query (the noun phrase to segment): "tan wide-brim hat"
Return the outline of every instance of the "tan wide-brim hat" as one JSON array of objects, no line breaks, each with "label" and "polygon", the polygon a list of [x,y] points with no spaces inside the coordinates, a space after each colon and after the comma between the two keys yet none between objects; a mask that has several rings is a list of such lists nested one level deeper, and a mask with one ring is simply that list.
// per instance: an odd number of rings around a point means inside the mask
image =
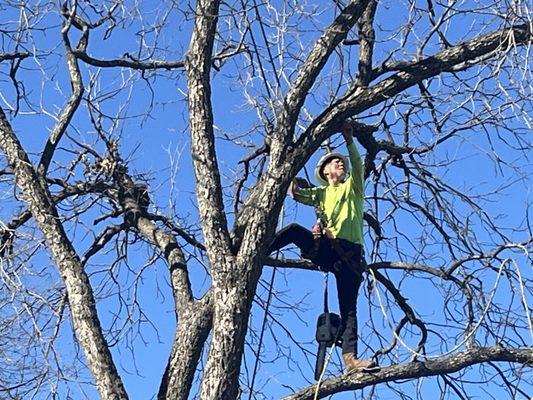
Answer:
[{"label": "tan wide-brim hat", "polygon": [[319,160],[315,169],[315,177],[320,184],[326,186],[328,185],[328,181],[326,177],[323,173],[323,169],[326,163],[330,161],[333,158],[340,158],[343,162],[346,172],[346,178],[349,174],[349,164],[348,160],[346,156],[340,153],[336,152],[331,152],[322,156]]}]

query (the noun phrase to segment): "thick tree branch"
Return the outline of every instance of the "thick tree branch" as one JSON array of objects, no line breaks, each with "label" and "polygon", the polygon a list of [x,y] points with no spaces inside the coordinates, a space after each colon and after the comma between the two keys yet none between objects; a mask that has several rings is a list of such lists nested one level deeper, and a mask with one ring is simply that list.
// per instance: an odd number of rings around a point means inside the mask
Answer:
[{"label": "thick tree branch", "polygon": [[[229,265],[231,260],[229,235],[222,197],[222,193],[219,169],[216,155],[211,96],[210,71],[214,38],[216,30],[220,2],[204,0],[197,3],[196,16],[190,45],[186,60],[189,93],[188,97],[190,122],[192,158],[196,179],[196,190],[199,206],[205,245],[208,250],[208,256],[212,267],[219,266],[224,269]],[[213,276],[215,280],[222,279],[225,275],[217,273],[218,268],[213,268]]]},{"label": "thick tree branch", "polygon": [[366,86],[370,83],[372,71],[373,49],[374,51],[375,33],[373,27],[373,23],[378,0],[370,0],[366,8],[357,24],[359,36],[359,62],[358,67],[359,73],[356,84],[358,86]]},{"label": "thick tree branch", "polygon": [[[387,261],[381,261],[383,262],[372,263],[367,265],[367,269],[379,270],[383,269],[400,270],[408,272],[418,271],[434,276],[440,279],[447,280],[452,282],[464,291],[466,289],[464,281],[447,272],[443,269],[434,268],[426,265],[411,263]],[[278,259],[269,257],[265,261],[265,265],[268,266],[283,268],[292,268],[310,271],[320,271],[319,267],[313,263],[304,259],[294,259],[280,258]]]},{"label": "thick tree branch", "polygon": [[[353,373],[329,379],[323,382],[319,390],[318,398],[323,398],[336,393],[358,390],[381,383],[410,379],[416,379],[427,376],[433,376],[449,374],[474,365],[486,362],[510,362],[532,366],[533,360],[533,348],[524,348],[508,349],[494,346],[492,347],[480,347],[469,349],[452,356],[439,358],[432,361],[419,362],[419,361],[385,367],[375,373]],[[315,384],[292,395],[285,397],[284,400],[297,400],[312,399],[315,389]]]},{"label": "thick tree branch", "polygon": [[340,130],[341,123],[347,118],[358,114],[389,99],[421,81],[445,72],[454,70],[459,66],[471,66],[464,63],[473,60],[477,60],[481,57],[490,55],[494,56],[500,52],[506,50],[513,45],[523,45],[531,42],[532,34],[528,25],[525,24],[499,30],[470,40],[444,50],[432,56],[419,61],[405,62],[397,66],[399,72],[367,89],[359,88],[340,99],[316,118],[296,143],[295,152],[298,160],[302,157],[301,164],[305,161],[303,157],[311,154],[323,140]]},{"label": "thick tree branch", "polygon": [[[159,390],[158,399],[187,399],[193,382],[194,374],[212,325],[213,304],[209,293],[199,302],[194,299],[185,256],[176,238],[170,233],[158,227],[151,218],[151,214],[147,212],[150,200],[147,193],[146,186],[135,184],[130,176],[126,173],[126,169],[119,166],[114,170],[114,179],[119,190],[116,199],[124,210],[125,220],[123,224],[136,230],[151,244],[162,253],[169,267],[172,289],[175,303],[176,333],[172,350]],[[122,164],[118,160],[117,165]]]},{"label": "thick tree branch", "polygon": [[[304,63],[300,68],[296,77],[291,87],[284,100],[283,106],[278,116],[271,149],[271,157],[275,165],[278,157],[282,157],[286,151],[284,144],[292,138],[298,116],[301,108],[313,84],[332,53],[335,49],[346,37],[351,28],[353,27],[367,6],[369,0],[352,0],[347,5],[340,13],[317,41]],[[279,154],[276,155],[276,148]]]},{"label": "thick tree branch", "polygon": [[[213,324],[209,354],[200,389],[200,398],[210,398],[233,399],[238,396],[238,381],[248,317],[254,290],[247,285],[248,280],[242,276],[242,267],[236,264],[231,251],[230,241],[222,195],[220,176],[215,148],[211,95],[210,70],[212,62],[212,53],[220,3],[220,0],[199,0],[196,5],[196,14],[192,36],[186,60],[186,67],[188,78],[188,96],[193,164],[196,178],[196,191],[207,253],[211,266],[213,284],[212,293],[214,303]],[[236,285],[238,281],[247,283]]]},{"label": "thick tree branch", "polygon": [[30,57],[31,54],[28,52],[8,52],[4,53],[0,53],[0,62],[12,60],[22,60],[26,58]]},{"label": "thick tree branch", "polygon": [[[106,60],[98,59],[91,56],[84,50],[74,50],[74,55],[86,63],[93,66],[101,68],[107,68],[122,67],[140,71],[159,70],[172,70],[185,68],[185,60],[180,60],[169,61],[165,60],[139,60],[127,53],[121,58]],[[212,62],[218,61],[222,61],[226,59],[242,52],[242,45],[233,51],[228,51],[228,47],[224,49],[216,55],[212,57]],[[229,48],[234,48],[233,46]]]},{"label": "thick tree branch", "polygon": [[90,65],[101,68],[107,68],[120,67],[143,71],[150,70],[156,70],[161,69],[168,70],[181,69],[185,67],[185,62],[182,60],[173,61],[159,60],[155,60],[143,61],[135,59],[128,54],[126,54],[124,58],[120,58],[108,60],[103,60],[95,58],[89,55],[84,51],[75,51],[74,54],[81,60]]},{"label": "thick tree branch", "polygon": [[290,259],[281,257],[277,258],[268,257],[265,261],[265,265],[268,266],[283,268],[292,268],[304,270],[309,271],[320,271],[319,267],[313,263],[304,259]]},{"label": "thick tree branch", "polygon": [[63,228],[47,187],[41,185],[36,172],[32,166],[28,157],[8,122],[3,111],[0,108],[0,146],[8,158],[8,163],[15,173],[17,183],[23,193],[32,214],[42,232],[51,253],[64,280],[68,296],[76,336],[86,356],[88,367],[92,374],[96,385],[103,399],[127,399],[127,395],[120,377],[113,361],[109,347],[101,328],[96,309],[96,303],[88,277],[83,268],[81,261]]},{"label": "thick tree branch", "polygon": [[[83,82],[77,59],[72,50],[68,34],[72,21],[71,19],[66,21],[61,33],[65,44],[66,54],[67,68],[69,72],[72,88],[72,92],[70,98],[58,117],[58,120],[48,139],[42,154],[38,167],[39,174],[44,178],[46,175],[54,153],[57,146],[63,135],[70,123],[81,101],[83,93]],[[86,30],[79,41],[86,46],[88,31]]]},{"label": "thick tree branch", "polygon": [[175,237],[171,234],[159,228],[155,223],[148,219],[146,210],[148,203],[143,205],[146,187],[134,185],[130,178],[123,175],[117,181],[122,193],[119,196],[121,204],[125,211],[125,220],[139,232],[146,240],[157,248],[164,256],[169,268],[171,278],[176,310],[176,319],[189,308],[194,301],[185,258],[182,250]]},{"label": "thick tree branch", "polygon": [[212,296],[207,295],[200,301],[188,308],[180,317],[172,350],[160,386],[158,396],[158,400],[187,400],[189,395],[197,365],[202,353],[207,338],[212,327],[213,309],[213,305]]}]

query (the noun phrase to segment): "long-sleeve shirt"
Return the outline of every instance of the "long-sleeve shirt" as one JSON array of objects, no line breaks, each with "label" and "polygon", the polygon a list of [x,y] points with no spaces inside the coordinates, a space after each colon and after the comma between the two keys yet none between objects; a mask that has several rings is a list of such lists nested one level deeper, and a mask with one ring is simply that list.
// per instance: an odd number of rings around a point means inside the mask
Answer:
[{"label": "long-sleeve shirt", "polygon": [[294,199],[303,204],[318,207],[322,214],[325,224],[335,238],[341,238],[357,244],[363,244],[363,213],[364,191],[364,172],[363,167],[359,153],[354,143],[347,145],[351,167],[351,174],[344,182],[337,185],[332,185],[302,189],[298,189],[294,195]]}]

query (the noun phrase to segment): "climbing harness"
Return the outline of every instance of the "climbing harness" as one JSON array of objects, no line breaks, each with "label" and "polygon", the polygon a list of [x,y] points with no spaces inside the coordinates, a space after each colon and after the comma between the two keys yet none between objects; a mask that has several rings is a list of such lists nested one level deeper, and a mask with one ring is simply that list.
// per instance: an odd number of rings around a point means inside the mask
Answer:
[{"label": "climbing harness", "polygon": [[[320,242],[323,240],[329,240],[331,246],[340,259],[331,266],[331,270],[338,270],[339,268],[338,264],[342,262],[346,265],[357,275],[359,279],[362,279],[362,271],[363,273],[362,262],[363,257],[361,245],[361,254],[357,255],[355,249],[345,249],[343,244],[334,238],[328,238],[325,232],[327,226],[325,214],[315,199],[313,199],[315,212],[317,216],[317,222],[313,227],[313,231],[318,230],[319,234],[314,235],[314,246],[312,252],[313,257],[317,256],[320,246]],[[357,264],[356,259],[358,257],[361,261],[361,265]]]}]

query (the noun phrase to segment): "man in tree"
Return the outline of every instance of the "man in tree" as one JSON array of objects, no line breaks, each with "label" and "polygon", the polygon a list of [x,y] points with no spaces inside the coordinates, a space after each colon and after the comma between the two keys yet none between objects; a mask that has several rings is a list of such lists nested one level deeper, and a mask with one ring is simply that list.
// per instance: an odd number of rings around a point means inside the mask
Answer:
[{"label": "man in tree", "polygon": [[319,161],[315,170],[315,177],[324,186],[308,188],[299,187],[297,180],[293,181],[288,193],[298,202],[315,207],[318,217],[317,223],[311,231],[297,224],[291,224],[279,231],[270,247],[270,251],[276,251],[291,243],[299,247],[302,257],[309,259],[326,271],[334,273],[336,279],[340,312],[342,323],[342,345],[343,359],[348,371],[356,370],[361,371],[377,366],[374,361],[357,359],[357,294],[362,281],[363,206],[364,196],[364,175],[361,159],[353,140],[353,126],[347,122],[343,126],[342,133],[346,142],[351,165],[351,174],[347,174],[348,164],[345,156],[337,152],[325,154]]}]

